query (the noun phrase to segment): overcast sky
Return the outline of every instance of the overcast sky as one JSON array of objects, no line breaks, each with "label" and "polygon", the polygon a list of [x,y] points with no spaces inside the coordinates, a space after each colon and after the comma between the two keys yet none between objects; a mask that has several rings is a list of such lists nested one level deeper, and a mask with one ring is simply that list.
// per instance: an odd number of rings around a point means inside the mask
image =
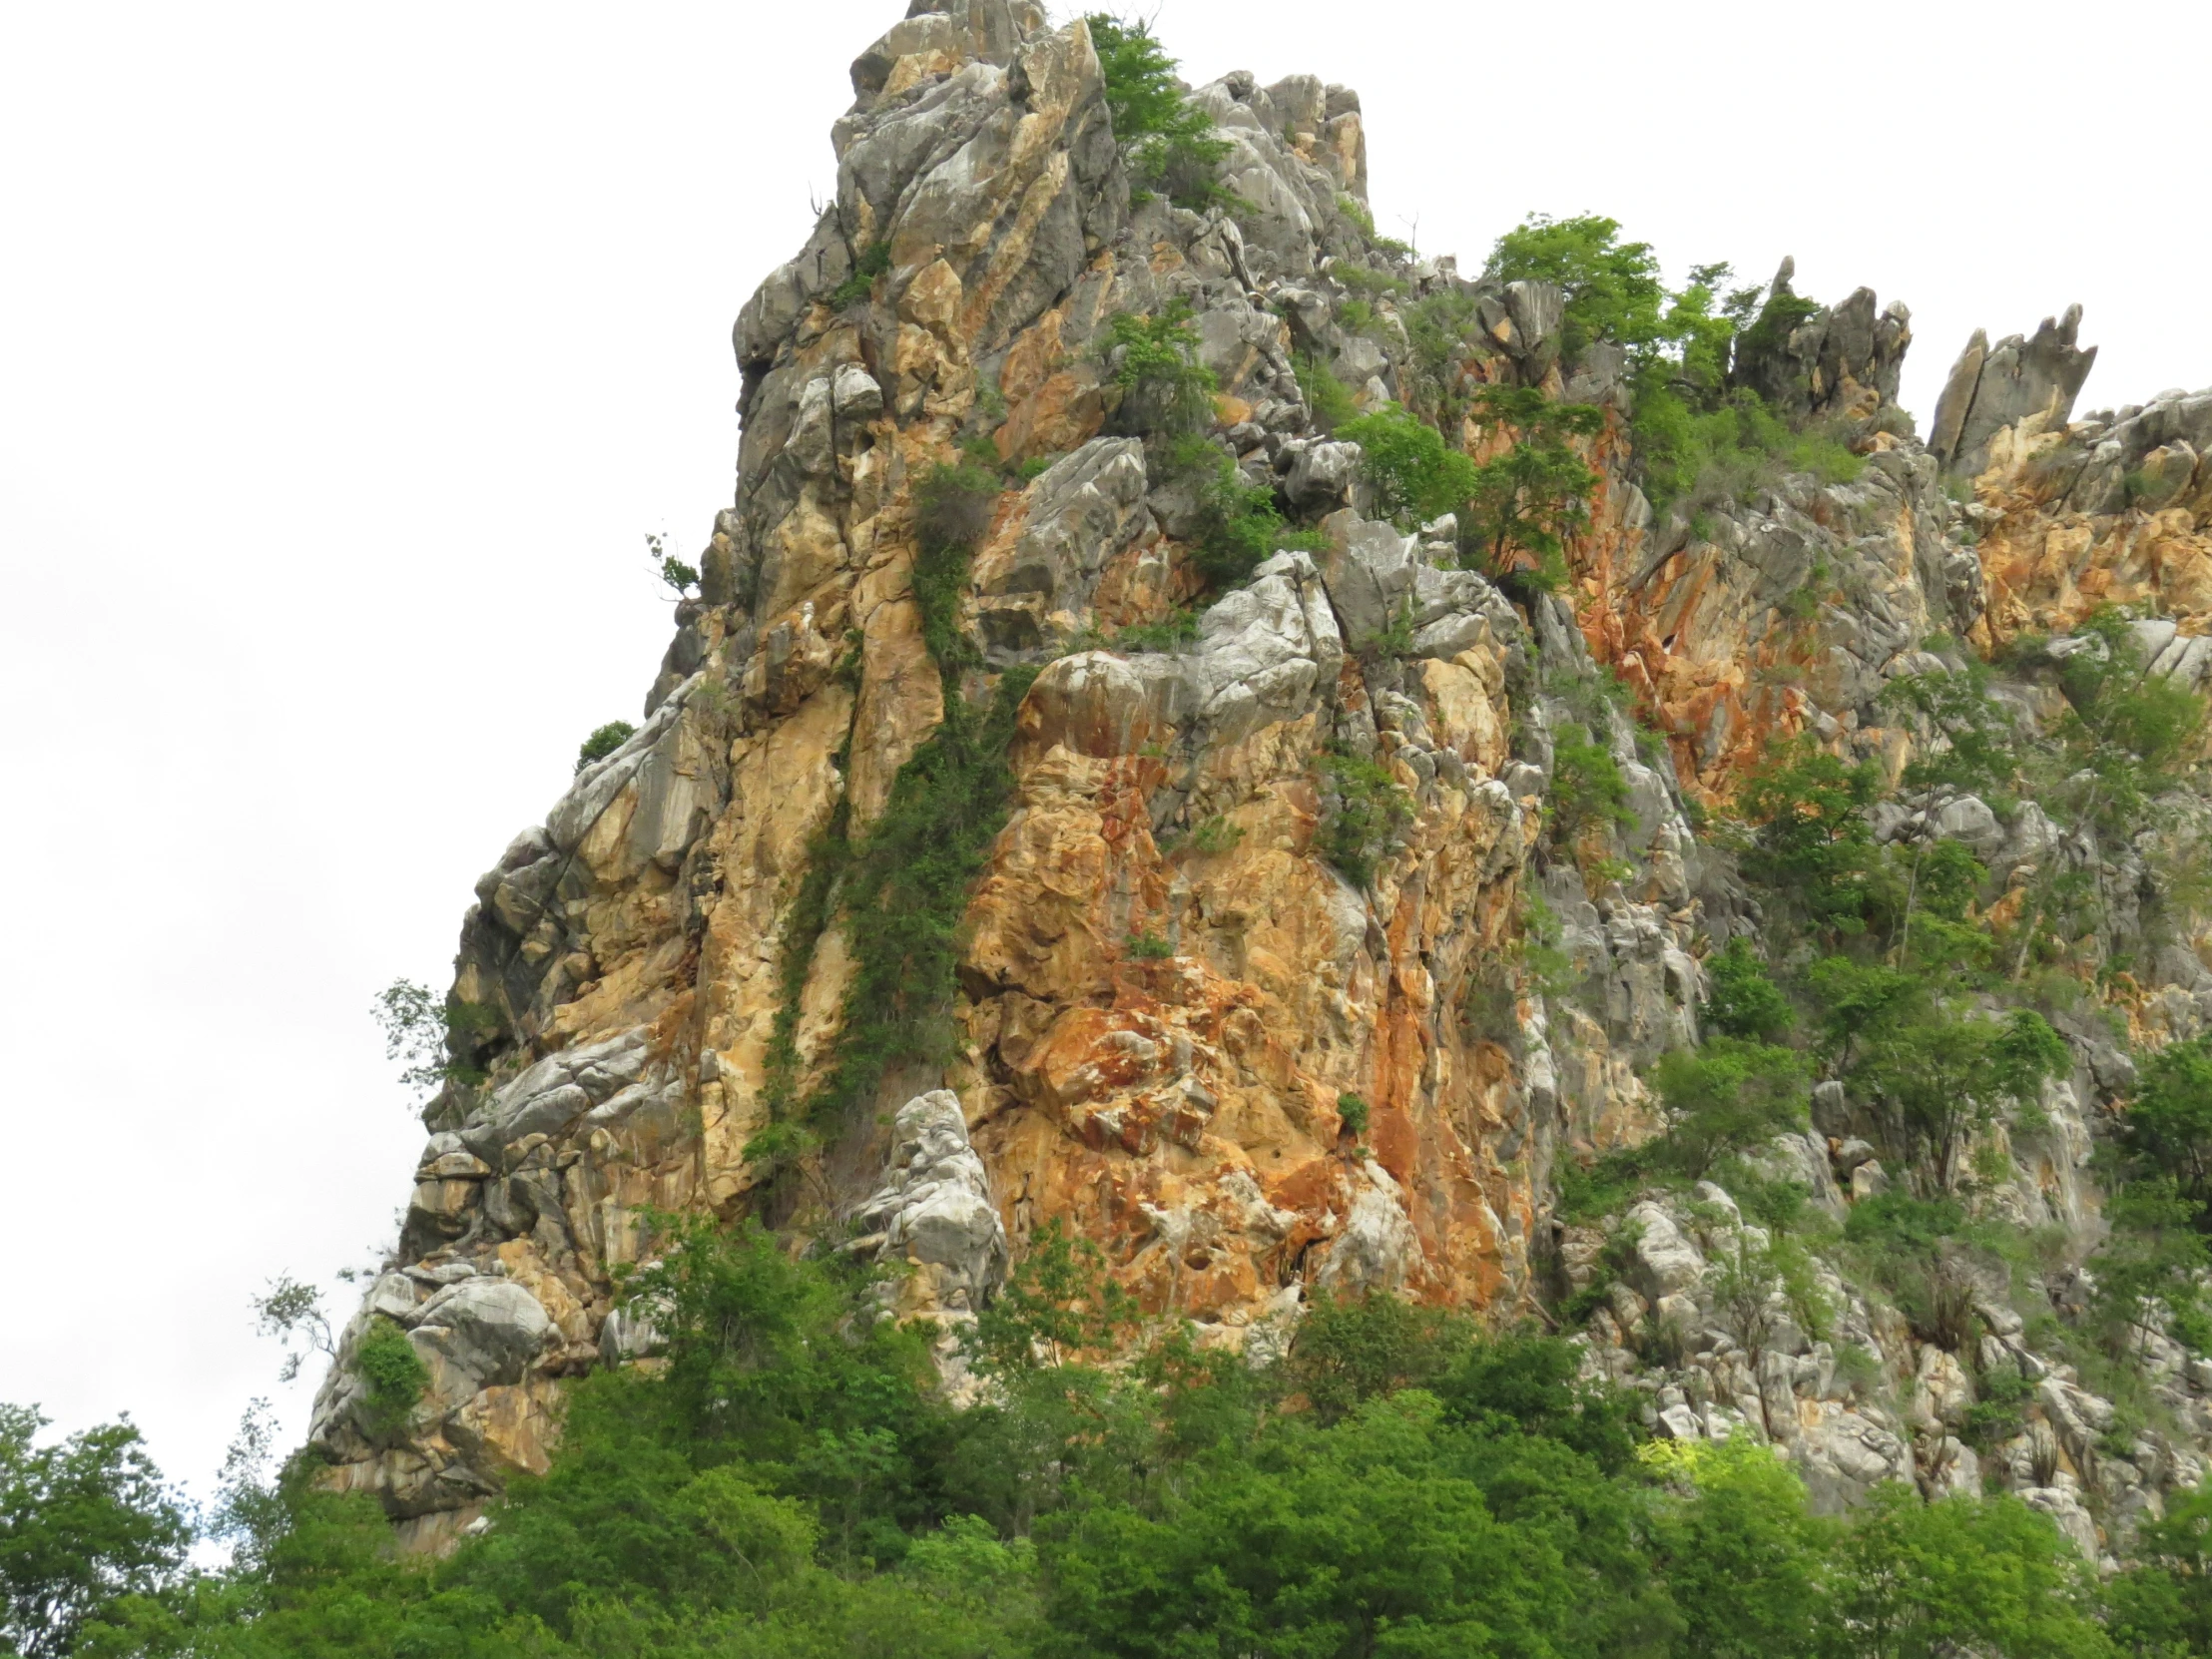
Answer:
[{"label": "overcast sky", "polygon": [[[247,1299],[279,1270],[322,1280],[388,1242],[421,1137],[366,1014],[372,992],[398,974],[442,984],[473,878],[556,798],[587,731],[638,711],[670,629],[641,538],[664,527],[689,555],[732,492],[732,316],[764,274],[795,252],[835,175],[827,130],[849,101],[846,63],[903,10],[903,0],[594,6],[398,0],[376,5],[24,3],[0,9],[0,688],[5,706],[5,998],[14,1055],[0,1100],[0,1239],[15,1290],[0,1330],[0,1399],[40,1402],[66,1428],[131,1410],[169,1471],[204,1488],[250,1395],[273,1394],[296,1436],[312,1382],[279,1388]],[[1925,425],[1943,372],[1973,326],[2011,333],[2078,299],[2100,353],[2085,408],[2212,382],[2207,223],[2193,200],[2209,29],[2202,6],[1583,4],[1570,10],[1388,0],[1166,0],[1158,25],[1191,79],[1314,71],[1364,94],[1378,224],[1472,266],[1527,211],[1611,213],[1680,272],[1722,258],[1758,279],[1794,252],[1802,292],[1833,300],[1863,282],[1914,307],[1905,399]]]}]

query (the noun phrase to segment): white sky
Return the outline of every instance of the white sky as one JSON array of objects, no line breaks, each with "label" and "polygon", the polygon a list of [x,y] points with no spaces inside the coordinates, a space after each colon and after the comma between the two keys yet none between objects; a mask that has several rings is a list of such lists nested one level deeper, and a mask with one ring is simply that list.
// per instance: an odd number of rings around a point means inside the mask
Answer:
[{"label": "white sky", "polygon": [[[735,440],[729,322],[760,276],[795,251],[835,177],[826,132],[849,100],[845,64],[903,10],[899,0],[586,6],[482,0],[341,5],[13,0],[0,11],[0,672],[6,937],[0,980],[15,1056],[0,1101],[0,1248],[17,1291],[0,1332],[0,1399],[40,1401],[64,1428],[132,1410],[166,1468],[203,1489],[250,1394],[272,1393],[296,1435],[312,1384],[278,1389],[247,1299],[278,1270],[321,1279],[387,1241],[420,1139],[366,1013],[373,990],[400,973],[441,984],[472,879],[555,799],[588,730],[637,711],[669,632],[641,535],[665,526],[688,557],[729,495]],[[1526,210],[1609,212],[1670,264],[1726,258],[1757,279],[1794,252],[1801,291],[1832,301],[1863,281],[1914,306],[1906,400],[1926,424],[1942,373],[1973,325],[2011,333],[2078,298],[2101,354],[2085,408],[2212,382],[2206,221],[2194,202],[2209,24],[2201,6],[1586,4],[1568,10],[1372,0],[1166,1],[1159,27],[1191,79],[1312,70],[1364,94],[1378,223],[1469,267]]]}]

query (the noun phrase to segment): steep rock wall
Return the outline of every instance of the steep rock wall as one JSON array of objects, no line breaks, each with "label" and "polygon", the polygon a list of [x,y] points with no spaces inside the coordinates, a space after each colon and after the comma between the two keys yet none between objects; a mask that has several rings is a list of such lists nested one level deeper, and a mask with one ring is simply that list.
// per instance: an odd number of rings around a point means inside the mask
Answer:
[{"label": "steep rock wall", "polygon": [[[1563,364],[1556,288],[1463,280],[1447,261],[1411,267],[1408,291],[1462,296],[1484,342],[1450,376],[1536,384],[1611,411],[1587,453],[1602,477],[1569,592],[1518,607],[1458,562],[1448,523],[1408,535],[1373,518],[1350,451],[1318,428],[1293,360],[1311,354],[1374,408],[1425,373],[1392,298],[1348,328],[1330,261],[1369,255],[1359,99],[1313,78],[1226,77],[1194,94],[1226,142],[1235,215],[1134,201],[1087,31],[1019,0],[967,0],[909,16],[853,63],[854,107],[834,128],[839,191],[804,250],[743,306],[733,338],[744,381],[739,476],[634,737],[590,767],[477,884],[451,994],[487,1016],[452,1039],[466,1074],[438,1096],[398,1249],[343,1337],[311,1433],[333,1484],[376,1493],[416,1546],[449,1540],[510,1472],[546,1466],[563,1379],[651,1348],[650,1318],[613,1309],[614,1274],[649,1249],[650,1210],[758,1214],[911,1268],[900,1307],[943,1326],[946,1373],[958,1384],[957,1332],[1037,1227],[1058,1220],[1096,1243],[1147,1313],[1256,1356],[1279,1352],[1313,1291],[1382,1291],[1513,1315],[1586,1278],[1601,1242],[1553,1222],[1553,1162],[1642,1138],[1658,1121],[1639,1069],[1695,1036],[1703,951],[1756,921],[1757,905],[1691,830],[1689,802],[1719,804],[1772,736],[1808,731],[1897,768],[1911,750],[1875,698],[1936,632],[1985,641],[2078,618],[2077,595],[2157,593],[2198,633],[2200,411],[2186,398],[2070,429],[2053,397],[1994,425],[1984,367],[1964,393],[1988,465],[1966,503],[1917,440],[1881,430],[1853,483],[1784,474],[1698,515],[1655,516],[1628,476],[1622,358],[1601,345]],[[964,907],[950,1058],[900,1057],[797,1165],[747,1151],[833,1064],[855,960],[830,893],[809,889],[829,836],[864,837],[955,697],[978,709],[1010,672],[1033,673],[1009,748],[1011,807]],[[1201,592],[1188,551],[1203,509],[1144,441],[1113,370],[1110,318],[1185,300],[1217,389],[1215,439],[1318,529],[1318,550],[1277,552],[1168,651],[1104,644]],[[1654,1413],[1707,1402],[1785,1440],[1836,1495],[1920,1472],[1909,1426],[1857,1409],[1810,1347],[1774,1375],[1717,1365],[1699,1400],[1639,1370],[1627,1306],[1594,1329],[1593,1365],[1654,1389]],[[913,585],[918,481],[979,437],[1006,463],[1050,462],[998,498],[957,600],[975,660],[940,673]],[[1864,291],[1801,322],[1757,368],[1769,397],[1801,414],[1875,415],[1893,398],[1910,318]],[[1627,823],[1590,829],[1582,862],[1547,855],[1542,806],[1567,726],[1607,749],[1631,792]],[[1380,764],[1410,808],[1364,886],[1323,856],[1334,755]],[[376,1420],[351,1358],[374,1320],[406,1330],[434,1381],[405,1424]],[[2023,1198],[2083,1227],[2079,1107],[2022,1157]],[[1698,1220],[1653,1215],[1651,1305],[1700,1281]],[[1556,920],[1566,988],[1538,989],[1520,965],[1535,901]],[[1792,1153],[1813,1185],[1852,1178],[1819,1135]],[[1600,664],[1620,674],[1658,741],[1591,688]],[[1936,1364],[1891,1332],[1894,1366]]]}]

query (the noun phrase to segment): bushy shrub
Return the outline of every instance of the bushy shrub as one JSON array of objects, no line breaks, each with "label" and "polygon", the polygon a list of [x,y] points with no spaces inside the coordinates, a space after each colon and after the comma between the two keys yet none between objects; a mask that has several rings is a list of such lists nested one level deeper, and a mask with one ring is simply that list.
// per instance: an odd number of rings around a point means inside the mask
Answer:
[{"label": "bushy shrub", "polygon": [[390,1432],[402,1426],[429,1384],[429,1372],[404,1331],[387,1319],[377,1317],[357,1342],[354,1354],[354,1365],[366,1385],[366,1413],[376,1432]]},{"label": "bushy shrub", "polygon": [[1357,1140],[1365,1137],[1370,1121],[1370,1107],[1359,1094],[1347,1092],[1338,1097],[1337,1106],[1342,1128]]},{"label": "bushy shrub", "polygon": [[1438,432],[1393,403],[1339,423],[1335,436],[1362,445],[1364,472],[1375,493],[1378,510],[1407,528],[1461,508],[1472,494],[1477,484],[1477,466],[1466,454],[1450,447]]},{"label": "bushy shrub", "polygon": [[1261,563],[1280,550],[1319,550],[1327,540],[1318,532],[1290,526],[1276,505],[1273,490],[1250,479],[1227,454],[1211,444],[1194,442],[1191,465],[1204,473],[1199,491],[1200,505],[1192,548],[1192,564],[1211,590],[1229,589],[1247,580]]},{"label": "bushy shrub", "polygon": [[1086,19],[1102,70],[1109,115],[1137,186],[1132,200],[1143,201],[1156,191],[1179,207],[1200,211],[1226,197],[1218,182],[1220,163],[1232,146],[1212,137],[1212,120],[1188,100],[1175,78],[1176,59],[1168,57],[1146,21],[1131,22],[1098,12]]},{"label": "bushy shrub", "polygon": [[1629,804],[1629,788],[1608,748],[1592,741],[1587,728],[1567,724],[1553,733],[1553,775],[1548,799],[1554,832],[1564,841],[1571,841],[1592,826],[1628,828],[1637,822]]},{"label": "bushy shrub", "polygon": [[926,474],[915,489],[916,556],[911,576],[912,592],[921,616],[924,640],[932,658],[945,673],[970,665],[977,655],[960,628],[959,619],[970,554],[986,535],[1002,491],[1000,478],[974,463],[939,464]]},{"label": "bushy shrub", "polygon": [[1754,952],[1748,938],[1740,934],[1731,938],[1725,948],[1706,959],[1705,968],[1709,992],[1702,1011],[1707,1026],[1731,1036],[1772,1042],[1787,1034],[1795,1022],[1795,1012],[1783,990],[1772,980],[1765,963]]},{"label": "bushy shrub", "polygon": [[1665,291],[1656,255],[1647,243],[1621,243],[1619,222],[1600,216],[1580,216],[1560,220],[1533,213],[1519,226],[1500,237],[1486,264],[1485,275],[1503,282],[1525,279],[1556,283],[1565,293],[1564,349],[1571,357],[1595,339],[1608,339],[1630,347],[1651,344],[1662,337]]},{"label": "bushy shrub", "polygon": [[1113,381],[1124,389],[1124,405],[1117,419],[1129,429],[1173,436],[1202,431],[1212,422],[1215,376],[1196,360],[1198,341],[1189,301],[1177,297],[1156,314],[1120,313],[1111,320],[1109,338],[1120,355]]},{"label": "bushy shrub", "polygon": [[1723,503],[1747,504],[1787,473],[1810,473],[1822,484],[1851,482],[1862,472],[1865,461],[1848,447],[1831,423],[1794,428],[1750,387],[1739,387],[1701,409],[1662,378],[1638,388],[1632,425],[1646,495],[1658,511],[1679,500],[1691,509]]},{"label": "bushy shrub", "polygon": [[887,242],[878,241],[864,248],[855,258],[851,274],[827,294],[827,301],[832,309],[841,310],[869,298],[875,278],[887,273],[890,267],[890,250]]},{"label": "bushy shrub", "polygon": [[1803,1128],[1808,1107],[1809,1083],[1801,1057],[1788,1048],[1718,1034],[1696,1049],[1672,1049],[1655,1066],[1652,1079],[1670,1115],[1663,1145],[1655,1148],[1649,1161],[1675,1169],[1692,1181],[1706,1178],[1728,1157],[1758,1148],[1778,1134]]},{"label": "bushy shrub", "polygon": [[594,730],[581,745],[574,771],[579,774],[594,763],[612,754],[636,733],[636,726],[626,721],[616,720]]},{"label": "bushy shrub", "polygon": [[1342,748],[1332,748],[1317,761],[1323,796],[1321,820],[1315,835],[1315,850],[1360,888],[1371,885],[1381,861],[1392,849],[1412,816],[1411,805],[1386,766],[1373,759]]},{"label": "bushy shrub", "polygon": [[1314,356],[1302,354],[1293,361],[1301,391],[1317,426],[1324,432],[1334,433],[1345,423],[1356,418],[1359,412],[1351,390],[1327,365]]},{"label": "bushy shrub", "polygon": [[1300,1325],[1289,1366],[1292,1385],[1305,1393],[1318,1419],[1334,1423],[1365,1401],[1410,1386],[1421,1387],[1439,1379],[1474,1337],[1471,1321],[1442,1309],[1417,1307],[1383,1293],[1356,1300],[1323,1294],[1316,1296]]},{"label": "bushy shrub", "polygon": [[1473,469],[1461,519],[1462,545],[1477,553],[1482,564],[1494,578],[1514,579],[1529,588],[1553,591],[1565,582],[1564,540],[1588,523],[1590,498],[1600,480],[1567,440],[1593,436],[1603,429],[1605,415],[1596,405],[1553,402],[1534,388],[1495,385],[1480,387],[1473,399],[1475,415],[1485,423],[1502,426],[1515,434],[1510,445]]}]

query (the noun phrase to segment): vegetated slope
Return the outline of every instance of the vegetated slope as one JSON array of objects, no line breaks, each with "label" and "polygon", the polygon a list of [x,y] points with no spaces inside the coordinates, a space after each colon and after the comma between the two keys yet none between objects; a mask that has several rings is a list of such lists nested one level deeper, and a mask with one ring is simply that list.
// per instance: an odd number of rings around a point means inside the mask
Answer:
[{"label": "vegetated slope", "polygon": [[[450,1054],[399,1248],[344,1335],[312,1431],[325,1485],[374,1495],[412,1546],[446,1546],[514,1474],[547,1469],[564,1388],[677,1341],[667,1301],[620,1297],[626,1270],[667,1259],[670,1216],[758,1222],[846,1262],[897,1268],[883,1305],[920,1332],[950,1399],[991,1401],[972,1335],[1043,1238],[1096,1250],[1101,1285],[1127,1315],[1069,1349],[1136,1352],[1179,1332],[1191,1365],[1297,1363],[1317,1309],[1405,1301],[1576,1334],[1587,1373],[1627,1388],[1637,1433],[1781,1446],[1824,1513],[1996,1485],[2049,1514],[2083,1557],[2114,1554],[2203,1469],[2204,1020],[2200,734],[2212,398],[2182,396],[2069,424],[2087,358],[2067,321],[1961,357],[1927,447],[1894,399],[1911,318],[1863,289],[1833,307],[1708,268],[1677,291],[1608,221],[1529,222],[1471,276],[1373,233],[1358,98],[1310,77],[1176,89],[1144,34],[979,0],[906,18],[855,63],[835,203],[737,319],[744,427],[736,502],[718,518],[645,715],[479,882],[446,1008]],[[399,1338],[422,1363],[423,1385],[395,1411],[363,1359]]]}]

